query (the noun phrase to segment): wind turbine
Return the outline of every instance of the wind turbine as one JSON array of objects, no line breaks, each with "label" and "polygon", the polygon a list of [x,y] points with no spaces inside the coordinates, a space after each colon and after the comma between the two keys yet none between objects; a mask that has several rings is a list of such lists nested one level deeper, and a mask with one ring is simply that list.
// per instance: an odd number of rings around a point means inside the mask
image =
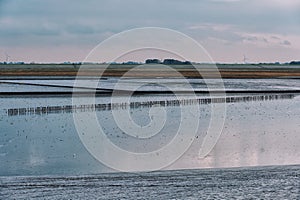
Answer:
[{"label": "wind turbine", "polygon": [[7,64],[9,62],[10,56],[6,53],[8,52],[5,52],[6,60]]},{"label": "wind turbine", "polygon": [[243,60],[244,64],[246,64],[248,59],[244,53],[243,55]]}]

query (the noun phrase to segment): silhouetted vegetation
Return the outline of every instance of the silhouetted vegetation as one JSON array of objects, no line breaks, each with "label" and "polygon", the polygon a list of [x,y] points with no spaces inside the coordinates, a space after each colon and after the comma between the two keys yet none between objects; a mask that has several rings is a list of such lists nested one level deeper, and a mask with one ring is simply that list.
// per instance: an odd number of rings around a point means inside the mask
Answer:
[{"label": "silhouetted vegetation", "polygon": [[153,64],[174,65],[190,65],[194,64],[199,65],[208,65],[227,66],[258,66],[262,65],[267,66],[289,66],[287,65],[295,66],[299,65],[300,67],[300,61],[294,61],[282,63],[278,62],[272,62],[250,63],[245,64],[241,63],[199,63],[188,61],[182,61],[174,59],[167,59],[161,60],[154,58],[152,59],[146,59],[144,63],[142,62],[131,61],[123,62],[105,62],[101,63],[89,62],[68,62],[70,61],[59,63],[40,63],[32,62],[28,63],[20,61],[16,62],[0,62],[0,65],[8,67],[9,66],[18,66],[16,65],[22,66],[22,65],[26,66],[30,65],[39,67],[40,66],[70,66],[76,69],[77,68],[84,64],[89,65],[115,65],[122,66],[146,64]]},{"label": "silhouetted vegetation", "polygon": [[189,61],[182,61],[174,59],[165,59],[162,61],[161,61],[158,59],[148,59],[144,62],[147,64],[157,64],[172,65],[188,65],[192,63]]},{"label": "silhouetted vegetation", "polygon": [[162,62],[158,59],[148,59],[144,62],[147,64],[161,64]]},{"label": "silhouetted vegetation", "polygon": [[293,65],[300,65],[300,61],[292,61],[288,64]]}]

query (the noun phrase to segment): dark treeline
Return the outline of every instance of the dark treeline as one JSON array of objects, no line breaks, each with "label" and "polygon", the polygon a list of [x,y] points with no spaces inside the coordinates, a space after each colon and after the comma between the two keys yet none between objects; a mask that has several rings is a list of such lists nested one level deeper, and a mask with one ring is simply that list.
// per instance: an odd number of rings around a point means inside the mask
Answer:
[{"label": "dark treeline", "polygon": [[188,65],[192,63],[189,61],[181,61],[173,59],[165,59],[162,61],[158,59],[147,59],[145,62],[145,64],[157,64],[172,65]]},{"label": "dark treeline", "polygon": [[300,61],[293,61],[288,64],[292,65],[300,65]]},{"label": "dark treeline", "polygon": [[[145,62],[128,61],[126,62],[108,62],[110,63],[104,62],[98,62],[94,63],[86,62],[69,62],[69,61],[61,63],[37,63],[33,62],[27,63],[22,61],[12,62],[0,62],[0,65],[25,65],[29,64],[34,65],[59,65],[68,65],[79,66],[83,64],[111,64],[126,65],[130,65],[149,64],[155,64],[174,65],[184,65],[199,64],[206,64],[204,63],[198,63],[190,61],[182,61],[174,59],[166,59],[162,60],[154,58],[152,59],[146,59]],[[268,65],[300,65],[300,61],[294,61],[282,63],[278,62],[271,63],[247,63],[246,65],[252,64],[255,65],[259,64]],[[229,65],[233,65],[236,64],[241,65],[238,63],[232,63]],[[219,64],[223,64],[221,63],[216,63]],[[214,63],[209,63],[212,64]]]}]

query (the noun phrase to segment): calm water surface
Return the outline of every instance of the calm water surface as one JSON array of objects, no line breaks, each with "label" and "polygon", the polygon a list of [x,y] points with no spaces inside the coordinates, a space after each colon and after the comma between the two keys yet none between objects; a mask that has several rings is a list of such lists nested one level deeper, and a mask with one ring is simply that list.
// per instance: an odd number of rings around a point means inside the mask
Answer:
[{"label": "calm water surface", "polygon": [[[236,196],[250,198],[262,197],[272,199],[295,199],[299,198],[300,130],[300,93],[252,93],[230,94],[219,98],[224,100],[216,103],[226,102],[226,111],[225,122],[219,138],[208,155],[199,158],[199,152],[210,123],[212,103],[210,97],[205,94],[199,94],[196,101],[189,101],[185,103],[178,103],[173,95],[160,94],[152,95],[137,95],[130,98],[133,104],[123,105],[112,104],[109,96],[96,97],[93,106],[87,105],[72,105],[72,98],[68,96],[33,96],[27,97],[6,95],[0,97],[0,165],[1,195],[4,199],[25,198],[77,198],[87,199],[94,198],[117,198],[130,197],[136,199],[155,196],[159,196],[163,199],[176,199],[185,198],[189,199],[206,198],[231,198]],[[81,141],[75,126],[73,117],[73,113],[95,113],[107,137],[116,145],[125,150],[141,153],[150,152],[165,146],[174,138],[182,117],[181,109],[185,107],[192,109],[196,104],[200,111],[199,117],[200,125],[196,135],[192,135],[187,131],[187,137],[192,137],[193,142],[186,152],[172,164],[163,170],[196,169],[194,170],[170,171],[130,174],[122,173],[102,174],[115,171],[95,159],[87,150]],[[165,109],[166,121],[160,132],[152,137],[144,139],[125,134],[116,124],[112,112],[116,110],[123,110],[128,111],[135,122],[141,126],[146,126],[153,118],[150,111],[153,107],[161,107]],[[285,90],[292,90],[299,89],[299,80],[272,80],[254,80],[228,80],[225,84],[226,88],[233,90],[266,90],[270,89]],[[2,83],[0,87],[0,92],[27,91],[70,91],[70,88],[55,88],[47,86],[25,85]],[[72,80],[23,80],[23,83],[54,84],[68,86],[72,85]],[[193,88],[205,89],[202,84],[193,79]],[[168,84],[176,84],[181,88],[181,82],[177,80],[167,80]],[[144,89],[162,89],[157,86],[147,84]],[[250,165],[257,168],[221,169],[217,168],[238,167],[249,167]],[[105,87],[111,88],[116,80],[112,79]],[[216,168],[211,170],[196,170],[200,168]],[[141,80],[127,80],[129,84]],[[123,159],[115,155],[111,155],[116,159]],[[280,165],[276,167],[260,167]],[[184,98],[189,99],[189,95]]]}]

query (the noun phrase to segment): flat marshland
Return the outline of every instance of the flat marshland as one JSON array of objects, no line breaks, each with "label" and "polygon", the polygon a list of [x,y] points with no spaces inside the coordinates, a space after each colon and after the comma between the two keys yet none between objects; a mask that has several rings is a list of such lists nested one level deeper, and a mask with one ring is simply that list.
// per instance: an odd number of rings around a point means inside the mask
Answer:
[{"label": "flat marshland", "polygon": [[131,70],[141,65],[137,64],[112,64],[108,65],[104,64],[86,64],[82,65],[78,64],[0,64],[0,77],[11,76],[76,76],[80,70],[80,76],[95,76],[100,75],[105,76],[120,77],[127,73],[126,76],[131,77],[178,77],[180,73],[183,77],[198,78],[204,76],[207,78],[218,78],[219,73],[216,73],[215,66],[217,66],[222,78],[278,78],[282,77],[287,78],[300,78],[300,66],[296,65],[280,64],[282,65],[270,64],[219,64],[215,65],[211,64],[177,65],[171,65],[172,70],[161,65],[144,65],[136,70]]}]

